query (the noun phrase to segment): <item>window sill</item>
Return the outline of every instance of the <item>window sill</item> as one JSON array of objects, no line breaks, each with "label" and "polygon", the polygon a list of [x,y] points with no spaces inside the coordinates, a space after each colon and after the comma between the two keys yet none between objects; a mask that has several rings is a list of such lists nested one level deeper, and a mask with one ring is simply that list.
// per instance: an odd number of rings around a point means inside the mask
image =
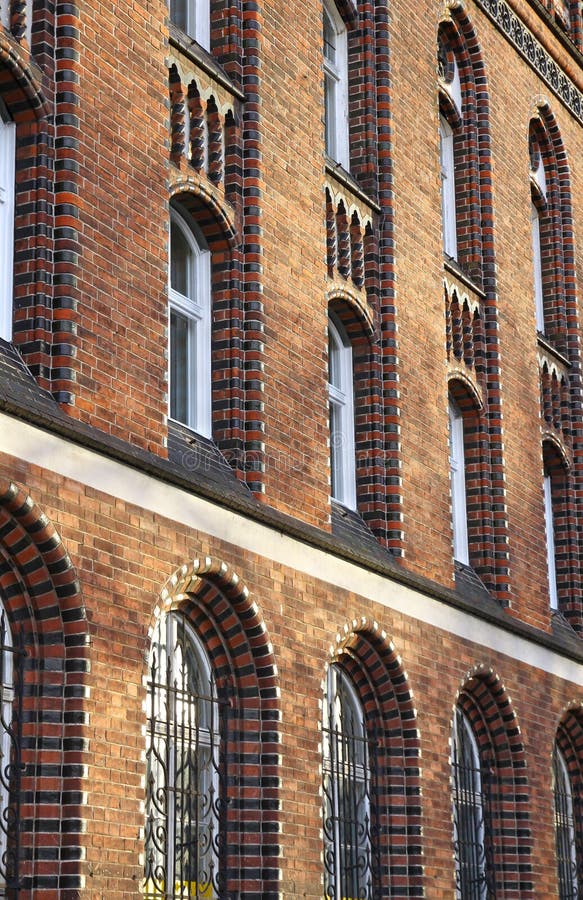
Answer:
[{"label": "window sill", "polygon": [[373,211],[380,214],[381,210],[380,206],[363,191],[355,180],[340,163],[335,162],[332,158],[325,154],[325,171],[347,190]]},{"label": "window sill", "polygon": [[558,362],[563,369],[568,370],[571,368],[571,364],[567,357],[557,349],[551,341],[550,342],[542,332],[537,332],[537,342],[540,348],[548,354],[557,362]]},{"label": "window sill", "polygon": [[463,285],[474,293],[478,295],[481,299],[485,299],[486,295],[482,288],[477,285],[462,269],[454,258],[444,254],[444,269],[457,278]]},{"label": "window sill", "polygon": [[193,63],[202,69],[212,78],[230,93],[241,101],[245,101],[245,95],[232,81],[220,65],[209,52],[175,25],[170,22],[169,31],[169,41],[172,46],[189,59]]},{"label": "window sill", "polygon": [[206,481],[217,489],[226,497],[249,497],[249,491],[245,484],[238,480],[230,465],[228,460],[212,439],[208,438],[186,426],[173,420],[168,420],[168,461],[179,470],[186,472],[199,473],[203,475]]}]

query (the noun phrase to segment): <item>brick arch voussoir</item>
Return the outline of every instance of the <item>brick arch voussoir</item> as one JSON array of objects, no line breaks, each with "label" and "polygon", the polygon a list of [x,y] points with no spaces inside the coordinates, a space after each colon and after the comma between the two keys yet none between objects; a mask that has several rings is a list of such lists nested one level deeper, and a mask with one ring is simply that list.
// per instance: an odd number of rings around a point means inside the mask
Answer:
[{"label": "brick arch voussoir", "polygon": [[50,111],[50,105],[43,91],[39,73],[30,65],[29,56],[25,57],[18,45],[0,28],[0,95],[15,122],[33,121],[46,117]]},{"label": "brick arch voussoir", "polygon": [[365,343],[369,346],[374,339],[375,331],[377,326],[375,312],[370,305],[348,289],[343,289],[335,287],[327,294],[328,308],[337,315],[344,327],[353,347]]},{"label": "brick arch voussoir", "polygon": [[517,716],[508,692],[501,678],[493,668],[480,664],[468,672],[458,692],[456,702],[468,716],[473,724],[481,720],[488,733],[482,738],[489,741],[491,749],[495,756],[497,765],[502,772],[506,767],[515,772],[526,767],[526,756],[524,743]]},{"label": "brick arch voussoir", "polygon": [[[0,541],[4,556],[13,572],[12,579],[5,575],[4,591],[9,603],[15,603],[18,595],[22,614],[29,619],[31,627],[38,632],[59,632],[64,653],[64,638],[72,622],[86,618],[77,573],[57,531],[46,515],[25,490],[14,483],[0,484]],[[49,610],[53,611],[52,615],[46,615]],[[62,616],[66,608],[67,617]],[[45,645],[41,640],[40,647]]]},{"label": "brick arch voussoir", "polygon": [[[374,687],[375,701],[380,716],[384,718],[388,715],[398,714],[402,724],[406,729],[416,728],[416,712],[412,690],[402,661],[392,641],[376,621],[363,617],[346,623],[343,629],[336,636],[335,642],[330,651],[329,663],[337,662],[343,666],[357,683],[362,680],[362,675],[358,676],[358,670],[365,673],[366,681]],[[412,743],[420,754],[419,735]]]},{"label": "brick arch voussoir", "polygon": [[573,700],[562,710],[556,731],[556,741],[563,755],[573,784],[578,791],[583,791],[583,701]]},{"label": "brick arch voussoir", "polygon": [[238,245],[238,236],[236,223],[232,215],[218,195],[198,176],[192,174],[186,177],[182,176],[171,186],[170,199],[179,203],[192,214],[197,224],[201,229],[212,252],[216,252],[222,249],[232,255],[236,252]]},{"label": "brick arch voussoir", "polygon": [[[246,585],[233,568],[222,560],[214,557],[204,556],[183,565],[170,576],[161,592],[155,615],[180,605],[189,597],[199,598],[209,585],[216,590],[210,592],[209,611],[216,622],[217,635],[221,631],[225,657],[223,662],[232,666],[234,673],[248,662],[248,657],[252,657],[258,693],[264,697],[276,692],[277,667],[265,624],[256,603],[252,598]],[[229,640],[223,636],[234,631],[238,636],[238,641]],[[221,608],[221,602],[227,605]]]}]

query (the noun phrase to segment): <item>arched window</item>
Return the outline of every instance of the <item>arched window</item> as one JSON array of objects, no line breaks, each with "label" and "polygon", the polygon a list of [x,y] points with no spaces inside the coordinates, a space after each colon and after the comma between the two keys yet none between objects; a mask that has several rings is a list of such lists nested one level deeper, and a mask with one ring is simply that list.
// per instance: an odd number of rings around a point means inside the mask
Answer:
[{"label": "arched window", "polygon": [[441,182],[442,221],[444,252],[450,257],[457,259],[457,228],[456,205],[455,170],[454,155],[454,137],[452,129],[445,117],[440,115],[440,160]]},{"label": "arched window", "polygon": [[174,24],[206,49],[210,51],[210,5],[209,0],[170,0],[170,18]]},{"label": "arched window", "polygon": [[453,540],[454,558],[459,562],[469,566],[468,526],[467,528],[466,480],[464,438],[464,422],[462,412],[454,399],[450,396],[448,405],[449,413],[450,482],[451,490]]},{"label": "arched window", "polygon": [[14,247],[14,198],[15,176],[15,124],[9,120],[4,106],[0,99],[0,337],[8,341],[12,338],[13,265]]},{"label": "arched window", "polygon": [[170,282],[169,291],[170,345],[169,349],[170,417],[207,437],[211,437],[211,370],[210,351],[211,329],[211,290],[210,253],[194,222],[186,218],[186,214],[173,209],[171,213],[170,236]]},{"label": "arched window", "polygon": [[212,669],[205,648],[183,615],[171,613],[160,618],[152,642],[150,657],[150,679],[148,687],[148,726],[145,855],[145,897],[172,899],[217,897],[219,892],[219,866],[221,806],[222,793],[219,776],[219,757],[221,726],[221,713]]},{"label": "arched window", "polygon": [[21,758],[22,692],[22,667],[24,653],[21,641],[15,644],[6,612],[0,595],[0,897],[6,896],[5,892],[17,887],[19,882],[19,860],[20,854],[19,841]]},{"label": "arched window", "polygon": [[576,843],[576,832],[573,791],[565,759],[556,742],[553,751],[553,784],[556,848],[560,900],[576,900],[580,898]]},{"label": "arched window", "polygon": [[331,461],[332,497],[351,509],[356,509],[356,483],[355,458],[353,366],[351,345],[340,321],[331,315],[328,324],[329,345],[328,376],[330,431],[330,449]]},{"label": "arched window", "polygon": [[363,709],[352,682],[340,667],[333,665],[328,669],[323,718],[324,870],[324,894],[330,900],[344,900],[348,898],[372,898],[371,799],[371,779],[368,743]]},{"label": "arched window", "polygon": [[334,2],[327,0],[324,5],[323,14],[324,89],[325,95],[325,131],[326,151],[333,160],[349,170],[348,111],[348,59],[346,27]]},{"label": "arched window", "polygon": [[471,724],[463,711],[456,707],[453,726],[452,743],[453,819],[456,887],[456,897],[460,900],[485,900],[494,894],[489,893],[486,850],[486,799],[479,750]]},{"label": "arched window", "polygon": [[548,218],[547,187],[545,169],[540,148],[535,136],[531,134],[530,148],[531,167],[530,171],[531,185],[531,229],[533,260],[534,288],[536,325],[538,332],[546,333],[545,320],[545,289],[549,294],[549,286],[552,276],[550,269],[552,257],[552,247],[548,245],[551,228]]}]

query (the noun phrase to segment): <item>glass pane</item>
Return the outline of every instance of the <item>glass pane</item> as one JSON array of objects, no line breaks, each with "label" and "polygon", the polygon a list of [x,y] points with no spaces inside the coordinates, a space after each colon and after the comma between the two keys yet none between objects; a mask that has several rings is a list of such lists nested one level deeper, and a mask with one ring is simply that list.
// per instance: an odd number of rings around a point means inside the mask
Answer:
[{"label": "glass pane", "polygon": [[324,22],[323,32],[324,50],[325,59],[334,64],[336,60],[336,31],[330,16],[326,10],[324,10],[323,22]]},{"label": "glass pane", "polygon": [[173,23],[186,32],[188,29],[188,0],[171,0],[170,7],[170,17]]},{"label": "glass pane", "polygon": [[334,403],[330,403],[329,411],[330,419],[330,446],[331,468],[331,491],[332,497],[337,498],[342,497],[343,482],[342,473],[342,463],[343,437],[341,425],[341,410],[338,405]]},{"label": "glass pane", "polygon": [[[182,617],[171,615],[159,621],[152,646],[148,705],[148,771],[146,801],[146,840],[145,897],[149,899],[182,900],[186,898],[216,898],[218,894],[219,826],[219,710],[210,665],[203,647]],[[198,694],[198,686],[202,686],[203,694]]]},{"label": "glass pane", "polygon": [[191,362],[189,358],[190,340],[190,332],[194,327],[194,323],[185,316],[171,309],[170,362],[170,414],[172,418],[186,424],[190,423],[189,407],[190,395],[190,378]]},{"label": "glass pane", "polygon": [[191,284],[190,273],[192,268],[193,256],[192,250],[180,226],[175,221],[171,221],[171,251],[170,255],[171,263],[171,288],[186,297],[191,297]]},{"label": "glass pane", "polygon": [[365,730],[363,709],[349,679],[340,669],[331,666],[328,675],[323,727],[323,760],[325,896],[331,900],[347,900],[351,898],[369,898],[373,897],[372,880],[371,809],[369,748]]},{"label": "glass pane", "polygon": [[329,329],[328,357],[329,371],[329,383],[335,387],[342,388],[342,384],[340,358],[341,350],[334,333]]}]

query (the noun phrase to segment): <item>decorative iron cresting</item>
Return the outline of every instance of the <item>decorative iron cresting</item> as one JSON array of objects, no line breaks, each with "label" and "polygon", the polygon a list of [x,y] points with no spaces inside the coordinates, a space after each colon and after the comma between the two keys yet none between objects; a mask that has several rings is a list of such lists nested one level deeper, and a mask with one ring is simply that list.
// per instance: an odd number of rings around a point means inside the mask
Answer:
[{"label": "decorative iron cresting", "polygon": [[26,654],[22,628],[13,640],[4,610],[0,617],[0,897],[17,898],[20,892],[20,813],[21,779],[23,768],[21,753],[22,741],[22,718],[24,682],[23,671]]},{"label": "decorative iron cresting", "polygon": [[228,702],[219,696],[211,673],[201,667],[182,617],[173,617],[178,626],[171,632],[173,644],[153,644],[148,689],[148,725],[144,895],[147,900],[196,900],[222,897],[224,872],[225,762],[224,755]]},{"label": "decorative iron cresting", "polygon": [[476,0],[477,5],[483,9],[504,35],[578,121],[583,124],[583,94],[575,85],[514,12],[505,0]]}]

